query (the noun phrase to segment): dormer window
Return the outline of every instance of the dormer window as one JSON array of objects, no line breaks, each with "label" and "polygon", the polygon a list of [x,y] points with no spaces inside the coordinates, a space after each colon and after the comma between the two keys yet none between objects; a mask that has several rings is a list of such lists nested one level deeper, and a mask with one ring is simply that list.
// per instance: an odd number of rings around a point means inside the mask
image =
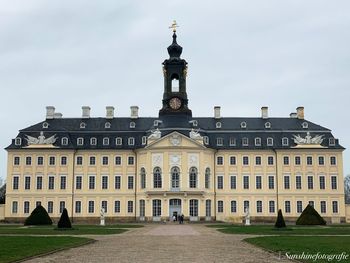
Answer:
[{"label": "dormer window", "polygon": [[108,137],[104,137],[103,140],[103,145],[106,145],[104,146],[109,145],[109,138]]},{"label": "dormer window", "polygon": [[153,123],[154,127],[158,127],[162,122],[161,120],[154,120],[154,125]]},{"label": "dormer window", "polygon": [[335,146],[336,142],[335,138],[329,138],[329,146]]},{"label": "dormer window", "polygon": [[110,122],[106,122],[105,124],[105,128],[108,129],[112,128],[111,127],[111,123]]},{"label": "dormer window", "polygon": [[121,137],[117,137],[116,140],[116,145],[122,145],[122,138]]},{"label": "dormer window", "polygon": [[49,124],[46,122],[45,121],[42,125],[43,128],[46,129],[49,127]]},{"label": "dormer window", "polygon": [[217,138],[217,144],[216,142],[217,146],[223,146],[223,138]]},{"label": "dormer window", "polygon": [[87,128],[86,127],[86,124],[83,122],[80,123],[80,128],[83,129]]},{"label": "dormer window", "polygon": [[130,122],[130,128],[135,128],[136,126],[135,122]]},{"label": "dormer window", "polygon": [[209,137],[208,136],[204,136],[203,138],[204,142],[204,144],[208,145],[209,143]]},{"label": "dormer window", "polygon": [[216,128],[219,129],[223,126],[222,125],[221,122],[216,122]]},{"label": "dormer window", "polygon": [[267,137],[267,146],[273,146],[273,138],[269,137],[268,139]]},{"label": "dormer window", "polygon": [[135,138],[133,137],[129,137],[128,140],[128,145],[134,145],[135,143]]},{"label": "dormer window", "polygon": [[97,145],[97,139],[95,137],[91,137],[93,138],[90,138],[90,145]]},{"label": "dormer window", "polygon": [[240,127],[241,125],[242,130],[243,129],[247,128],[247,123],[245,122],[241,122]]},{"label": "dormer window", "polygon": [[16,137],[18,138],[15,138],[15,144],[16,146],[20,146],[22,143],[22,139],[20,137]]},{"label": "dormer window", "polygon": [[243,137],[245,138],[242,138],[242,145],[244,146],[248,146],[249,145],[249,141],[247,137]]},{"label": "dormer window", "polygon": [[61,140],[61,145],[68,145],[68,138],[67,137],[63,137]]},{"label": "dormer window", "polygon": [[146,145],[147,143],[147,136],[143,136],[142,139],[142,145]]},{"label": "dormer window", "polygon": [[270,122],[266,122],[265,124],[265,128],[268,129],[272,128],[271,127],[271,123]]},{"label": "dormer window", "polygon": [[236,139],[234,137],[230,137],[229,141],[229,145],[232,146],[236,146]]},{"label": "dormer window", "polygon": [[77,139],[77,145],[82,146],[84,143],[84,138],[80,137],[78,138]]},{"label": "dormer window", "polygon": [[303,130],[304,129],[308,129],[308,125],[309,126],[307,122],[303,122],[302,125]]},{"label": "dormer window", "polygon": [[282,146],[288,146],[289,144],[289,139],[287,137],[283,137],[285,138],[282,138]]},{"label": "dormer window", "polygon": [[198,125],[198,121],[197,120],[193,120],[189,122],[193,124],[192,125],[193,127],[197,127]]},{"label": "dormer window", "polygon": [[262,138],[259,137],[255,138],[255,146],[261,146],[261,139]]}]

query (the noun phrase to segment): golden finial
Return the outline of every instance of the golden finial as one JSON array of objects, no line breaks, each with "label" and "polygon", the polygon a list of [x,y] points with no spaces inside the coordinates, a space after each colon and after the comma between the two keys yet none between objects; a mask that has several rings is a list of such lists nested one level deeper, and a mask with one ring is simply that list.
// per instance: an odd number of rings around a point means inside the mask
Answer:
[{"label": "golden finial", "polygon": [[177,25],[176,19],[175,21],[174,19],[171,25],[171,26],[168,27],[172,29],[174,33],[176,32],[176,28],[180,26]]}]

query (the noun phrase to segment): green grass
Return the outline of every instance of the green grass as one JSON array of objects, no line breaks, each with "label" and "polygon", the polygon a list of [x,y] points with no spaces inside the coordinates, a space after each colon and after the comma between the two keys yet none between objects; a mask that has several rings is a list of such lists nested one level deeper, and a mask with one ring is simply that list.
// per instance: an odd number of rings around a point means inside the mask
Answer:
[{"label": "green grass", "polygon": [[0,262],[10,262],[33,256],[42,254],[46,253],[60,249],[73,247],[81,245],[88,243],[92,239],[77,237],[44,237],[22,236],[0,236]]},{"label": "green grass", "polygon": [[[289,256],[297,254],[300,255],[304,252],[304,254],[317,254],[317,253],[330,255],[339,254],[343,253],[350,254],[350,236],[328,236],[326,237],[320,236],[266,236],[264,237],[259,237],[249,238],[245,239],[245,241],[254,245],[261,247],[265,249],[274,251],[281,254],[284,258],[287,252]],[[330,262],[326,260],[328,259],[314,261],[312,258],[308,260],[300,260],[303,262]],[[350,262],[350,257],[346,260],[342,260],[341,262]],[[339,262],[336,259],[334,259],[331,262]]]}]

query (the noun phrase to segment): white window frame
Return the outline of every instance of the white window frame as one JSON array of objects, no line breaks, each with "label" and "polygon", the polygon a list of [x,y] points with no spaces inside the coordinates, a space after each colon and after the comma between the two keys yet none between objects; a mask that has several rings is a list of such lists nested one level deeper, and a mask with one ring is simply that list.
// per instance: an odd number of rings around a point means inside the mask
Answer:
[{"label": "white window frame", "polygon": [[130,122],[129,126],[132,130],[133,129],[136,127],[136,123],[134,122]]},{"label": "white window frame", "polygon": [[135,138],[133,137],[129,137],[128,140],[128,145],[132,145],[131,146],[135,145]]},{"label": "white window frame", "polygon": [[240,123],[240,126],[242,129],[246,129],[247,127],[247,123],[244,121]]},{"label": "white window frame", "polygon": [[256,137],[254,141],[255,141],[255,146],[261,146],[261,138],[260,137]]},{"label": "white window frame", "polygon": [[83,146],[84,144],[84,138],[82,137],[78,137],[77,140],[77,145],[79,146]]},{"label": "white window frame", "polygon": [[20,146],[22,143],[22,138],[18,137],[16,138],[15,139],[15,144],[16,146]]},{"label": "white window frame", "polygon": [[289,138],[285,137],[283,137],[282,140],[282,146],[289,146]]},{"label": "white window frame", "polygon": [[273,146],[274,145],[274,141],[272,137],[268,137],[267,140],[267,146]]},{"label": "white window frame", "polygon": [[116,137],[116,145],[122,145],[123,141],[122,137]]},{"label": "white window frame", "polygon": [[105,129],[110,129],[111,127],[111,123],[110,122],[106,122],[105,125]]},{"label": "white window frame", "polygon": [[216,140],[216,145],[219,146],[223,146],[223,138],[222,137],[218,137]]},{"label": "white window frame", "polygon": [[103,145],[106,146],[110,144],[110,140],[109,137],[104,137],[103,140]]},{"label": "white window frame", "polygon": [[216,122],[216,128],[219,129],[222,127],[222,123],[220,122]]},{"label": "white window frame", "polygon": [[61,140],[61,145],[68,145],[68,144],[69,141],[67,137],[62,137]]},{"label": "white window frame", "polygon": [[97,145],[97,138],[95,137],[91,137],[90,140],[90,145]]},{"label": "white window frame", "polygon": [[80,126],[81,129],[85,129],[86,127],[86,123],[82,122],[81,121]]},{"label": "white window frame", "polygon": [[271,129],[271,123],[270,122],[266,122],[265,125],[266,130],[267,129]]}]

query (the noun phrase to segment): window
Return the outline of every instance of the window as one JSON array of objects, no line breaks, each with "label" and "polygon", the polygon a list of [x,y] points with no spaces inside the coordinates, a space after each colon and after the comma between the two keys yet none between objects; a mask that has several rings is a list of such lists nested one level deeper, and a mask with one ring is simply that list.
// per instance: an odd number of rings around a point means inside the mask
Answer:
[{"label": "window", "polygon": [[285,213],[291,213],[291,210],[290,201],[285,201]]},{"label": "window", "polygon": [[301,164],[301,157],[299,156],[295,156],[295,165],[296,165],[300,166]]},{"label": "window", "polygon": [[236,213],[237,211],[237,202],[234,200],[232,200],[231,203],[231,213]]},{"label": "window", "polygon": [[162,183],[161,168],[157,167],[155,167],[153,171],[153,187],[156,188],[162,188]]},{"label": "window", "polygon": [[62,213],[65,207],[65,201],[60,201],[59,206],[59,213]]},{"label": "window", "polygon": [[320,176],[319,179],[320,189],[325,189],[325,176]]},{"label": "window", "polygon": [[329,146],[335,146],[336,142],[335,138],[329,138]]},{"label": "window", "polygon": [[104,211],[106,214],[108,211],[108,204],[106,200],[103,200],[101,203],[101,208],[105,210]]},{"label": "window", "polygon": [[115,159],[115,165],[119,165],[117,166],[121,165],[122,161],[121,156],[116,156]]},{"label": "window", "polygon": [[333,213],[338,213],[338,202],[336,201],[332,201],[332,209]]},{"label": "window", "polygon": [[105,125],[105,129],[110,129],[111,127],[111,123],[110,122],[106,122]]},{"label": "window", "polygon": [[84,138],[80,137],[78,138],[77,139],[77,144],[78,146],[82,146],[84,143]]},{"label": "window", "polygon": [[26,165],[31,165],[32,164],[32,160],[30,156],[27,156],[26,159]]},{"label": "window", "polygon": [[282,146],[288,146],[289,144],[289,139],[287,137],[283,137],[285,138],[282,138]]},{"label": "window", "polygon": [[128,159],[128,165],[134,165],[134,157],[133,156],[129,156]]},{"label": "window", "polygon": [[269,189],[274,189],[274,176],[268,176],[268,183]]},{"label": "window", "polygon": [[321,213],[326,213],[326,201],[321,201],[320,204],[321,209]]},{"label": "window", "polygon": [[218,202],[218,213],[223,213],[224,207],[224,202],[220,200]]},{"label": "window", "polygon": [[312,165],[313,164],[313,160],[312,156],[307,156],[307,165]]},{"label": "window", "polygon": [[269,213],[275,213],[275,201],[271,200],[270,202],[269,200]]},{"label": "window", "polygon": [[19,156],[15,156],[14,159],[14,165],[16,166],[20,165],[20,157]]},{"label": "window", "polygon": [[51,165],[51,166],[55,165],[55,157],[54,156],[50,156],[49,159],[49,165]]},{"label": "window", "polygon": [[205,173],[205,188],[208,189],[210,188],[210,168],[206,168]]},{"label": "window", "polygon": [[236,139],[232,137],[230,137],[229,140],[229,145],[232,146],[236,146]]},{"label": "window", "polygon": [[245,200],[243,203],[244,212],[250,211],[249,210],[250,205],[248,200]]},{"label": "window", "polygon": [[134,187],[134,177],[132,176],[128,176],[128,189],[133,189]]},{"label": "window", "polygon": [[37,190],[41,190],[42,188],[42,182],[43,184],[42,178],[43,180],[42,176],[37,176],[36,184],[36,188]]},{"label": "window", "polygon": [[88,204],[88,213],[94,213],[94,201],[89,201]]},{"label": "window", "polygon": [[223,176],[217,176],[217,188],[219,189],[223,189]]},{"label": "window", "polygon": [[289,156],[284,156],[283,159],[283,164],[285,165],[289,165]]},{"label": "window", "polygon": [[242,161],[243,161],[243,165],[249,165],[249,157],[247,156],[243,156]]},{"label": "window", "polygon": [[263,208],[262,205],[262,201],[260,200],[259,199],[256,203],[257,214],[258,213],[262,213]]},{"label": "window", "polygon": [[22,139],[18,137],[15,139],[15,144],[16,146],[20,146],[22,143]]},{"label": "window", "polygon": [[141,178],[140,182],[141,181],[140,183],[141,189],[145,189],[146,187],[146,173],[145,168],[141,168],[140,173],[140,180]]},{"label": "window", "polygon": [[313,176],[309,176],[307,177],[308,183],[308,189],[313,189]]},{"label": "window", "polygon": [[53,190],[54,188],[54,176],[49,176],[48,184],[48,188],[49,190]]},{"label": "window", "polygon": [[25,190],[30,190],[31,178],[27,176],[25,178]]},{"label": "window", "polygon": [[302,213],[303,209],[302,205],[302,201],[297,201],[297,213]]},{"label": "window", "polygon": [[271,123],[270,122],[266,122],[265,124],[265,128],[268,129],[272,128],[271,127]]},{"label": "window", "polygon": [[51,213],[49,214],[53,213],[53,201],[48,201],[47,209],[48,213]]},{"label": "window", "polygon": [[38,156],[40,157],[37,157],[37,164],[38,166],[42,166],[44,163],[44,158],[42,156]]},{"label": "window", "polygon": [[262,189],[262,177],[260,176],[256,176],[255,180],[256,178],[256,189]]},{"label": "window", "polygon": [[66,176],[61,176],[60,181],[60,189],[62,190],[66,189]]},{"label": "window", "polygon": [[79,165],[83,165],[83,157],[81,156],[77,156],[76,160],[76,164]]},{"label": "window", "polygon": [[336,157],[335,156],[331,156],[330,159],[330,164],[333,165],[337,165]]},{"label": "window", "polygon": [[122,138],[121,137],[117,137],[116,140],[116,145],[122,145]]},{"label": "window", "polygon": [[89,165],[92,166],[96,165],[96,157],[94,156],[90,156],[89,159]]},{"label": "window", "polygon": [[114,212],[116,213],[120,213],[120,201],[118,200],[117,199],[114,203]]},{"label": "window", "polygon": [[147,143],[147,137],[146,136],[142,136],[142,145],[146,145]]},{"label": "window", "polygon": [[102,176],[102,189],[108,189],[108,176]]},{"label": "window", "polygon": [[320,167],[321,166],[325,165],[325,161],[324,156],[319,156],[318,159]]},{"label": "window", "polygon": [[249,189],[249,176],[243,176],[243,189]]},{"label": "window", "polygon": [[190,202],[190,213],[189,213],[191,217],[197,217],[198,215],[198,200],[194,199],[191,199]]},{"label": "window", "polygon": [[290,189],[290,176],[284,176],[284,189]]},{"label": "window", "polygon": [[331,186],[332,190],[336,190],[337,188],[337,177],[335,176],[331,176]]},{"label": "window", "polygon": [[14,190],[18,190],[19,188],[19,177],[18,176],[14,176],[13,179],[13,188]]},{"label": "window", "polygon": [[237,183],[236,176],[230,176],[230,185],[231,189],[236,189],[237,187]]},{"label": "window", "polygon": [[217,165],[223,165],[223,156],[218,156],[217,159]]},{"label": "window", "polygon": [[230,156],[230,165],[236,165],[236,156]]},{"label": "window", "polygon": [[204,136],[204,144],[208,145],[209,143],[209,137],[208,136]]},{"label": "window", "polygon": [[95,176],[89,176],[89,187],[90,191],[91,189],[95,189]]},{"label": "window", "polygon": [[128,145],[134,145],[135,143],[135,139],[133,137],[129,137],[131,138],[128,138]]},{"label": "window", "polygon": [[256,156],[255,159],[255,164],[256,166],[260,166],[262,162],[261,156]]},{"label": "window", "polygon": [[209,199],[207,200],[206,201],[206,217],[211,217],[211,200]]},{"label": "window", "polygon": [[82,176],[76,176],[76,189],[82,189]]},{"label": "window", "polygon": [[61,159],[61,166],[63,166],[67,165],[67,157],[66,156],[62,156]]},{"label": "window", "polygon": [[67,137],[63,137],[61,140],[61,145],[65,146],[68,145],[68,138]]},{"label": "window", "polygon": [[109,138],[108,137],[104,137],[103,140],[103,145],[105,146],[109,145]]},{"label": "window", "polygon": [[134,128],[136,127],[136,123],[134,122],[130,122],[129,126],[130,125],[129,127],[133,129]]},{"label": "window", "polygon": [[314,201],[309,201],[309,205],[313,207],[314,207]]},{"label": "window", "polygon": [[302,176],[298,175],[296,177],[296,189],[302,189],[302,182],[301,177]]},{"label": "window", "polygon": [[197,177],[198,171],[197,173],[197,168],[193,167],[191,167],[189,173],[189,187],[192,188],[196,188],[197,186]]},{"label": "window", "polygon": [[13,214],[18,213],[18,202],[17,201],[13,201],[12,204],[12,213],[15,213]]},{"label": "window", "polygon": [[223,138],[217,138],[217,140],[216,141],[218,142],[216,142],[217,146],[223,146]]},{"label": "window", "polygon": [[222,125],[221,122],[216,122],[216,128],[219,129],[223,126]]},{"label": "window", "polygon": [[91,137],[93,138],[90,138],[90,145],[94,145],[93,146],[97,145],[97,139],[95,137]]},{"label": "window", "polygon": [[273,146],[273,138],[269,137],[268,139],[267,137],[267,146]]},{"label": "window", "polygon": [[241,122],[240,127],[241,125],[242,130],[243,129],[247,128],[247,123],[245,122]]},{"label": "window", "polygon": [[129,213],[133,213],[133,201],[128,201],[127,204],[127,212]]},{"label": "window", "polygon": [[83,129],[87,128],[86,127],[86,124],[83,122],[80,123],[80,128]]},{"label": "window", "polygon": [[121,176],[115,176],[115,189],[120,189],[121,187]]},{"label": "window", "polygon": [[249,145],[249,141],[248,138],[244,137],[243,139],[242,137],[242,146],[248,146]]},{"label": "window", "polygon": [[274,165],[274,157],[272,156],[268,156],[268,165]]},{"label": "window", "polygon": [[102,165],[108,165],[109,161],[108,156],[103,156],[102,159]]},{"label": "window", "polygon": [[177,75],[173,75],[172,77],[171,84],[171,92],[179,92],[179,80]]},{"label": "window", "polygon": [[303,122],[302,124],[302,128],[305,129],[309,128],[308,127],[308,123],[307,122]]},{"label": "window", "polygon": [[76,201],[75,204],[75,213],[81,213],[81,201]]},{"label": "window", "polygon": [[24,204],[24,213],[26,214],[30,212],[30,205],[29,201],[25,201]]},{"label": "window", "polygon": [[153,217],[160,217],[161,215],[161,200],[157,199],[152,201],[153,205],[153,212],[152,210],[153,214],[152,212]]},{"label": "window", "polygon": [[259,137],[257,138],[255,138],[255,146],[261,146],[261,138]]}]

